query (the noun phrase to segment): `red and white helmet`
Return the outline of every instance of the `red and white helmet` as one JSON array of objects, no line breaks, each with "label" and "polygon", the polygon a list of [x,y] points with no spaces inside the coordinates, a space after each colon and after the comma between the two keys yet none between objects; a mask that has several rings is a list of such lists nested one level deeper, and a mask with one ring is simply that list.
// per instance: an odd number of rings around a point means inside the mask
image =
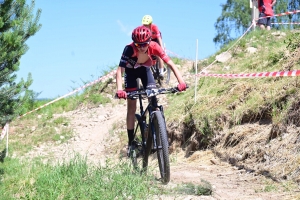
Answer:
[{"label": "red and white helmet", "polygon": [[152,34],[149,28],[146,27],[142,25],[143,26],[140,26],[134,29],[132,33],[132,40],[136,43],[142,43],[149,42],[151,39]]}]

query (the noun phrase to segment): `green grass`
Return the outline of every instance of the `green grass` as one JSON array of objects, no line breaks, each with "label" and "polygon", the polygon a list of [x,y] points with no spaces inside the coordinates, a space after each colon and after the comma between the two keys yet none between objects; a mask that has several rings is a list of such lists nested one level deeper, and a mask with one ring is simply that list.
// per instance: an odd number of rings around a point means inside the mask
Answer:
[{"label": "green grass", "polygon": [[[200,77],[197,86],[197,99],[195,104],[194,99],[194,84],[183,94],[170,97],[172,100],[166,113],[166,118],[170,121],[183,122],[193,130],[201,134],[210,134],[218,125],[219,118],[224,118],[227,125],[232,124],[238,125],[242,122],[254,122],[263,115],[272,115],[272,105],[276,104],[285,98],[284,109],[288,110],[290,106],[295,99],[300,93],[298,89],[297,78],[290,77],[268,78],[258,78],[232,79],[209,77]],[[275,37],[269,32],[254,31],[246,35],[230,52],[234,52],[239,55],[230,60],[225,65],[231,66],[228,71],[223,71],[224,63],[216,63],[209,69],[211,73],[250,73],[272,71],[283,71],[282,66],[289,62],[281,58],[288,55],[288,47],[284,37],[280,38]],[[258,53],[249,54],[245,49],[252,46],[258,47]],[[288,112],[283,112],[287,114],[276,115],[276,121],[284,122]],[[235,41],[226,46],[216,53],[217,55],[228,50]],[[209,64],[205,59],[200,66],[204,67]],[[207,130],[207,124],[203,122],[205,118],[209,125]],[[249,115],[258,117],[248,118]],[[295,38],[292,35],[288,38]],[[293,45],[293,40],[289,42]],[[295,65],[292,69],[297,69]],[[203,133],[203,129],[208,131]],[[212,60],[211,56],[208,60]]]},{"label": "green grass", "polygon": [[38,159],[31,162],[21,162],[16,159],[7,158],[0,166],[0,189],[1,199],[117,199],[146,199],[150,195],[158,194],[163,192],[158,186],[152,176],[139,175],[131,170],[131,166],[124,162],[114,164],[107,162],[105,166],[89,166],[84,158],[77,156],[69,162],[55,165],[47,164],[43,164]]},{"label": "green grass", "polygon": [[43,164],[41,160],[37,159],[20,161],[19,159],[10,158],[6,158],[4,162],[0,164],[0,189],[1,199],[11,200],[14,199],[85,199],[103,199],[107,200],[112,199],[150,199],[155,195],[163,195],[173,196],[174,194],[181,195],[212,195],[212,186],[207,182],[202,179],[202,184],[196,185],[191,183],[187,183],[182,185],[178,185],[174,188],[170,188],[162,187],[162,185],[149,171],[147,175],[141,174],[133,170],[129,161],[121,161],[117,163],[113,163],[108,160],[104,166],[99,166],[89,165],[86,159],[78,155],[69,161],[58,164]]}]

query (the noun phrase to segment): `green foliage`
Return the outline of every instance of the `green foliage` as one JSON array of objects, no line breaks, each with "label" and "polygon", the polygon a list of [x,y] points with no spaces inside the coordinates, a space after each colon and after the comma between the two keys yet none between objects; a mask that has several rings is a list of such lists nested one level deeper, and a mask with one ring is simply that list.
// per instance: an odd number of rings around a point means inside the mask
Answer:
[{"label": "green foliage", "polygon": [[104,95],[98,94],[93,93],[93,95],[92,93],[89,97],[89,102],[90,102],[95,105],[105,104],[111,102],[109,98],[102,96]]},{"label": "green foliage", "polygon": [[181,61],[183,60],[177,57],[171,57],[171,58],[174,63],[175,64],[180,65],[184,62]]},{"label": "green foliage", "polygon": [[110,98],[104,96],[104,94],[102,93],[106,88],[108,84],[110,81],[102,83],[100,83],[96,84],[91,87],[87,88],[84,92],[82,96],[86,98],[82,100],[82,102],[89,103],[97,106],[101,104],[105,104],[111,102]]},{"label": "green foliage", "polygon": [[[213,40],[216,45],[222,46],[227,44],[236,38],[236,35],[240,35],[246,31],[250,26],[252,21],[251,16],[252,11],[249,5],[249,0],[227,0],[225,4],[221,4],[222,10],[221,16],[218,17],[216,22],[214,26],[217,32],[217,33]],[[300,5],[300,0],[277,0],[274,9],[274,13],[277,14],[289,11],[299,10],[298,9]],[[300,17],[300,13],[296,13],[298,14],[287,15],[274,18],[271,19],[271,22],[298,22]],[[274,24],[275,29],[293,29],[298,28],[298,25],[284,25]]]},{"label": "green foliage", "polygon": [[215,24],[215,28],[218,34],[214,37],[213,41],[217,44],[221,45],[221,46],[228,43],[234,39],[232,31],[240,34],[246,31],[246,30],[249,26],[251,23],[251,10],[249,6],[249,1],[247,0],[227,0],[226,4],[221,4],[222,10],[221,16],[217,18],[217,20]]},{"label": "green foliage", "polygon": [[271,64],[275,64],[279,62],[284,56],[284,52],[282,51],[278,51],[280,52],[270,52],[270,54],[268,56],[268,60],[269,60]]},{"label": "green foliage", "polygon": [[69,124],[69,120],[67,118],[63,117],[59,117],[57,118],[53,121],[56,126],[58,125],[62,125],[67,126]]},{"label": "green foliage", "polygon": [[22,79],[17,84],[16,79],[17,77],[15,73],[19,68],[21,56],[25,54],[28,49],[28,47],[25,42],[39,30],[41,26],[38,22],[42,10],[38,10],[35,17],[32,14],[34,7],[34,1],[31,2],[31,5],[27,5],[25,0],[5,0],[0,6],[0,79],[0,126],[13,119],[21,113],[24,105],[30,106],[34,93],[29,88],[32,82],[31,74],[29,74],[26,81]]},{"label": "green foliage", "polygon": [[[298,0],[277,0],[275,5],[274,8],[274,12],[275,14],[284,13],[284,12],[298,10],[300,6],[300,1]],[[298,12],[297,14],[287,15],[282,16],[272,19],[273,22],[299,22],[300,16],[300,15]],[[277,26],[276,24],[274,25],[276,29],[290,29],[288,30],[294,29],[298,29],[299,27],[299,25],[291,25],[293,24],[286,25],[282,25],[278,24]]]},{"label": "green foliage", "polygon": [[287,45],[287,49],[291,52],[292,52],[299,48],[300,46],[300,34],[299,32],[296,32],[292,33],[288,34],[288,35],[284,41]]}]

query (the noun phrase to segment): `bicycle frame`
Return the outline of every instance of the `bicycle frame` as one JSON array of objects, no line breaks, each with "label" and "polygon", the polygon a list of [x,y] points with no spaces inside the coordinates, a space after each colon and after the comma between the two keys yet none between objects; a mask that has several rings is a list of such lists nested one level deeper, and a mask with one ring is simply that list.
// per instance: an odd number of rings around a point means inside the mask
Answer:
[{"label": "bicycle frame", "polygon": [[141,129],[142,141],[143,149],[147,148],[146,147],[146,145],[145,132],[144,132],[146,124],[146,117],[148,113],[149,115],[149,120],[148,118],[149,126],[151,126],[151,133],[148,132],[148,134],[152,134],[153,149],[155,150],[157,149],[156,138],[156,134],[154,126],[152,122],[151,115],[151,114],[157,110],[158,108],[160,113],[161,111],[163,115],[163,108],[162,106],[158,106],[156,96],[153,96],[148,99],[150,99],[147,106],[145,110],[144,109],[142,102],[142,95],[139,95],[140,113],[141,118],[138,120],[138,124],[136,124],[134,135],[135,136],[138,129],[138,126],[142,124],[142,131]]},{"label": "bicycle frame", "polygon": [[[163,106],[158,104],[157,95],[162,94],[173,93],[178,92],[178,88],[163,88],[159,89],[151,89],[149,90],[139,89],[135,91],[127,93],[127,97],[131,99],[139,99],[140,109],[140,114],[136,113],[135,115],[135,119],[137,123],[135,128],[134,135],[135,139],[140,132],[141,135],[138,139],[136,144],[137,150],[133,149],[131,158],[133,165],[135,169],[141,169],[140,173],[141,172],[147,172],[148,163],[148,159],[150,154],[157,153],[158,164],[161,178],[162,182],[166,184],[170,181],[170,168],[168,146],[169,148],[165,119],[163,111]],[[148,97],[148,104],[144,110],[144,108],[142,100]],[[145,128],[148,120],[150,130],[146,135]],[[136,159],[142,154],[142,163]],[[146,118],[148,114],[149,119]],[[140,165],[140,164],[142,164],[142,169]]]}]

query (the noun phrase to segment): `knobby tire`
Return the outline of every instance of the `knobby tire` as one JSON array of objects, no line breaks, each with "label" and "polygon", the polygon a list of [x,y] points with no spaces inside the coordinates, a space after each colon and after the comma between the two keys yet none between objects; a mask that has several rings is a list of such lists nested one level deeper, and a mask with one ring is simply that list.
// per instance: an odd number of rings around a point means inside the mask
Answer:
[{"label": "knobby tire", "polygon": [[162,182],[166,185],[170,180],[170,171],[169,154],[168,147],[169,147],[167,134],[165,121],[163,116],[161,112],[159,111],[154,111],[152,115],[152,123],[153,123],[156,134],[157,154],[158,161],[161,178]]}]

